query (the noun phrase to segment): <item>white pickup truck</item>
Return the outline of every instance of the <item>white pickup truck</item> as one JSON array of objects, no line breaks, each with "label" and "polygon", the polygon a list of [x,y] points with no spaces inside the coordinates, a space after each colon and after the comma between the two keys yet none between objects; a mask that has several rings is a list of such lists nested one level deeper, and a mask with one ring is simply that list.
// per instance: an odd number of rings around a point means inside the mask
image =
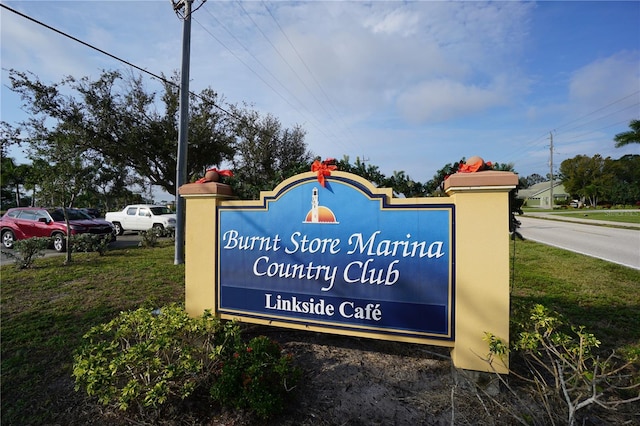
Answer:
[{"label": "white pickup truck", "polygon": [[136,205],[128,205],[121,211],[105,213],[105,220],[112,223],[115,229],[116,235],[121,235],[126,231],[145,231],[154,228],[162,229],[175,228],[176,224],[176,214],[166,206],[146,204],[138,204]]}]

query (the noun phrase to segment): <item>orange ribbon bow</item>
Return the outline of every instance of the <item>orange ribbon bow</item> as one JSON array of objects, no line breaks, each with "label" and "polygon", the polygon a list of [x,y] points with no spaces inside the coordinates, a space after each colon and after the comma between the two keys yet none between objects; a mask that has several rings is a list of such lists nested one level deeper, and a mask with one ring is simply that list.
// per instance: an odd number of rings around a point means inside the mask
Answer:
[{"label": "orange ribbon bow", "polygon": [[492,168],[492,162],[485,162],[480,160],[470,164],[465,164],[461,163],[459,166],[458,172],[467,173],[471,173]]},{"label": "orange ribbon bow", "polygon": [[330,176],[332,170],[336,170],[338,167],[331,163],[335,162],[335,159],[329,158],[323,161],[315,160],[311,168],[311,172],[317,172],[318,182],[325,188],[325,176]]},{"label": "orange ribbon bow", "polygon": [[216,180],[217,180],[217,177],[214,179],[211,178],[216,175],[223,176],[231,177],[233,174],[231,170],[219,170],[216,168],[212,168],[207,170],[206,169],[205,177],[201,178],[196,181],[196,183],[203,183],[210,182]]}]

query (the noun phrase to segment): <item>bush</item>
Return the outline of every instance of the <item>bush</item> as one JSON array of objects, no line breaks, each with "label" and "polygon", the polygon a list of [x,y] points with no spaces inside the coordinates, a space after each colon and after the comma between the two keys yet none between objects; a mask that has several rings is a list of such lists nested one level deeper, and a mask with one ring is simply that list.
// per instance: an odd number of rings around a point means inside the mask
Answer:
[{"label": "bush", "polygon": [[521,307],[517,307],[512,315],[512,340],[510,349],[501,338],[486,332],[485,339],[489,345],[488,363],[494,363],[510,351],[517,354],[526,367],[525,371],[509,371],[516,377],[531,385],[529,389],[531,394],[544,410],[538,410],[537,415],[544,415],[551,424],[564,424],[573,425],[578,422],[578,412],[594,406],[610,410],[620,405],[640,400],[640,379],[635,374],[634,360],[627,362],[616,357],[614,353],[603,359],[597,352],[600,342],[594,335],[585,331],[584,327],[567,324],[561,316],[538,304],[525,311],[520,311]]},{"label": "bush", "polygon": [[283,355],[281,347],[274,341],[264,336],[252,338],[248,344],[240,345],[230,358],[223,365],[211,389],[211,394],[214,400],[219,401],[224,405],[251,411],[263,420],[283,410],[286,393],[292,390],[299,378],[300,374],[299,370],[292,365],[292,357],[288,355]]},{"label": "bush", "polygon": [[140,231],[141,240],[138,247],[152,248],[158,246],[158,239],[162,237],[166,237],[170,238],[175,242],[175,228],[165,228],[155,227],[149,229],[145,231]]},{"label": "bush", "polygon": [[174,304],[158,310],[141,308],[130,312],[123,312],[112,321],[92,328],[83,338],[85,342],[75,353],[73,369],[77,390],[84,388],[89,396],[97,398],[99,402],[134,418],[154,422],[172,412],[182,412],[177,406],[188,397],[204,395],[230,407],[245,408],[263,418],[271,416],[283,407],[285,393],[293,387],[297,372],[291,365],[291,358],[282,355],[281,349],[275,342],[263,337],[252,339],[248,345],[242,342],[239,327],[235,322],[222,322],[207,312],[198,318],[190,318],[181,306]]},{"label": "bush", "polygon": [[14,241],[13,252],[3,251],[3,254],[14,259],[15,267],[20,270],[30,268],[38,257],[43,257],[45,254],[45,250],[51,245],[51,239],[46,237],[35,237],[27,239]]},{"label": "bush", "polygon": [[239,334],[238,327],[232,323],[223,324],[208,313],[198,318],[190,318],[184,309],[174,304],[157,311],[143,308],[130,312],[123,312],[112,321],[92,328],[83,338],[85,343],[74,356],[73,375],[76,381],[76,389],[84,388],[89,396],[96,396],[101,403],[143,418],[152,419],[160,415],[161,407],[173,404],[191,395],[200,387],[208,387],[210,378],[220,362],[225,351],[232,351]]},{"label": "bush", "polygon": [[152,248],[157,246],[158,242],[157,240],[163,235],[163,229],[153,227],[145,231],[140,231],[139,235],[141,236],[141,240],[138,245],[139,247]]},{"label": "bush", "polygon": [[106,236],[86,233],[73,235],[71,237],[71,246],[72,252],[98,252],[100,256],[104,255],[108,249],[108,246],[111,241],[111,236]]}]

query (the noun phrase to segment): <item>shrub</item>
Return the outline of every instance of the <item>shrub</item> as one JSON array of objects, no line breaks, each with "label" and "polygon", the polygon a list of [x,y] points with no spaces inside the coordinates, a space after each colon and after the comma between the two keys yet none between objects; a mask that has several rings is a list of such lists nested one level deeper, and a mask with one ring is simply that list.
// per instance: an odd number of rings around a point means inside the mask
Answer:
[{"label": "shrub", "polygon": [[129,312],[123,312],[112,321],[92,328],[83,338],[85,342],[74,355],[73,375],[76,381],[76,391],[83,387],[89,396],[96,396],[99,402],[143,418],[152,419],[158,417],[163,406],[170,406],[189,396],[200,388],[207,389],[211,377],[226,351],[232,352],[239,335],[238,326],[231,322],[224,324],[209,313],[197,318],[190,318],[184,309],[174,304],[157,311],[142,308]]},{"label": "shrub", "polygon": [[158,246],[158,239],[162,237],[166,237],[170,238],[175,242],[175,228],[165,228],[155,227],[149,229],[145,231],[140,231],[141,240],[139,244],[140,247],[150,248]]},{"label": "shrub", "polygon": [[124,413],[130,417],[155,422],[168,413],[182,411],[176,406],[188,397],[204,395],[228,407],[246,409],[264,419],[280,411],[284,405],[284,395],[293,388],[299,374],[290,356],[284,356],[279,344],[265,337],[254,338],[247,344],[242,341],[239,326],[234,322],[222,322],[208,312],[197,318],[190,318],[181,306],[174,304],[158,310],[142,308],[121,314],[110,322],[94,327],[83,336],[84,343],[74,354],[73,374],[77,390],[84,388],[89,396],[97,398],[99,402]]},{"label": "shrub", "polygon": [[14,241],[13,252],[3,251],[6,256],[13,258],[16,269],[26,269],[32,267],[36,258],[45,256],[45,250],[51,245],[51,239],[46,237],[34,237],[32,238]]},{"label": "shrub", "polygon": [[82,234],[72,235],[71,240],[71,246],[72,252],[98,252],[100,256],[104,255],[108,249],[108,246],[111,240],[111,236],[107,236],[85,233]]},{"label": "shrub", "polygon": [[640,379],[633,374],[637,366],[619,359],[613,353],[603,360],[597,352],[600,342],[594,335],[585,331],[584,327],[567,324],[558,314],[550,311],[538,303],[528,310],[528,316],[522,316],[516,307],[515,315],[512,314],[512,340],[510,349],[502,339],[490,333],[484,335],[489,347],[488,363],[493,363],[509,352],[515,352],[522,360],[526,367],[525,372],[509,370],[513,375],[531,385],[531,393],[544,409],[544,414],[552,424],[576,425],[578,411],[593,406],[608,409],[640,400]]},{"label": "shrub", "polygon": [[173,241],[175,242],[175,228],[164,228],[162,231],[162,236],[165,237],[169,238]]},{"label": "shrub", "polygon": [[139,247],[143,247],[148,248],[156,247],[158,243],[158,239],[163,235],[163,229],[153,227],[145,231],[140,231],[141,240],[139,243]]},{"label": "shrub", "polygon": [[282,349],[278,343],[264,336],[260,336],[250,340],[248,344],[239,345],[233,354],[222,366],[218,376],[211,388],[211,394],[214,400],[219,401],[224,405],[251,411],[259,417],[265,419],[281,411],[284,407],[285,396],[293,389],[299,378],[300,372],[292,363],[292,356],[282,354]]}]

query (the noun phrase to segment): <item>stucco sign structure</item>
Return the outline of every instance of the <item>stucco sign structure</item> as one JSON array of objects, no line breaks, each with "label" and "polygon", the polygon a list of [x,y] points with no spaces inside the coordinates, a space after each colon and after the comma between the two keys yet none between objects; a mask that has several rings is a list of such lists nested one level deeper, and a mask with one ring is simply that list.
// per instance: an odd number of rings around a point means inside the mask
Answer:
[{"label": "stucco sign structure", "polygon": [[508,373],[508,356],[499,364],[488,364],[484,358],[489,350],[484,334],[489,332],[509,342],[509,193],[519,181],[516,174],[491,170],[453,174],[443,185],[448,198],[395,198],[390,188],[376,188],[360,176],[333,170],[320,181],[318,173],[308,172],[292,177],[254,201],[235,201],[230,186],[216,182],[184,184],[178,191],[186,200],[185,265],[185,308],[195,317],[207,309],[220,318],[314,331],[450,347],[453,366],[469,370]]},{"label": "stucco sign structure", "polygon": [[216,311],[224,316],[273,321],[287,325],[307,326],[312,325],[335,332],[369,333],[381,338],[453,340],[455,283],[453,268],[456,253],[453,241],[455,209],[453,204],[426,204],[417,199],[391,198],[388,190],[379,190],[353,176],[336,173],[325,181],[324,187],[312,174],[288,181],[255,202],[225,202],[216,208],[217,234]]}]

